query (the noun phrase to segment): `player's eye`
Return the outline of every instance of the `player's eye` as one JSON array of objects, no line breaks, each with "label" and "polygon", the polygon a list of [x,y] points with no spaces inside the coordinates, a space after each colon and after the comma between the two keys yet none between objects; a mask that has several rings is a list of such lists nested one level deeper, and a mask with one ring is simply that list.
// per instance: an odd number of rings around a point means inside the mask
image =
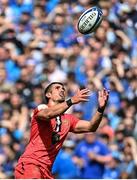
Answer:
[{"label": "player's eye", "polygon": [[61,86],[56,86],[56,89],[59,89],[60,87]]}]

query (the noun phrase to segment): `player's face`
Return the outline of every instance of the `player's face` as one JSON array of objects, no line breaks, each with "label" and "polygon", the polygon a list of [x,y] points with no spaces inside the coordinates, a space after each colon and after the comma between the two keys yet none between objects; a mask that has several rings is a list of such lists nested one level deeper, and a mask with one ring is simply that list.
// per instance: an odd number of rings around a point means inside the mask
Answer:
[{"label": "player's face", "polygon": [[65,100],[65,96],[66,94],[64,86],[63,86],[59,84],[54,84],[51,89],[50,94],[50,98],[55,102],[64,102]]}]

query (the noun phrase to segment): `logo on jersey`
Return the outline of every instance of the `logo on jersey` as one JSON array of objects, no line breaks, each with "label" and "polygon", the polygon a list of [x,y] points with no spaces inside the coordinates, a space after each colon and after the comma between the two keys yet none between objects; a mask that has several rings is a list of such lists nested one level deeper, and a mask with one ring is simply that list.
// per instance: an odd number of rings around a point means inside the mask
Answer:
[{"label": "logo on jersey", "polygon": [[52,134],[52,144],[55,144],[60,141],[60,135],[57,133],[61,131],[61,124],[62,126],[61,116],[57,116],[55,120],[56,120],[56,124],[54,132]]}]

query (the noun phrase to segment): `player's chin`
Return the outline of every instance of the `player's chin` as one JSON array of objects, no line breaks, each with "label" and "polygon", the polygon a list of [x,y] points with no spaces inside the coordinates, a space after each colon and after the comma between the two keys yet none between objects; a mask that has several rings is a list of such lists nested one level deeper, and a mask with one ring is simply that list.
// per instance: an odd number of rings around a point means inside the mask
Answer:
[{"label": "player's chin", "polygon": [[61,103],[65,101],[65,98],[63,97],[59,99],[58,102]]}]

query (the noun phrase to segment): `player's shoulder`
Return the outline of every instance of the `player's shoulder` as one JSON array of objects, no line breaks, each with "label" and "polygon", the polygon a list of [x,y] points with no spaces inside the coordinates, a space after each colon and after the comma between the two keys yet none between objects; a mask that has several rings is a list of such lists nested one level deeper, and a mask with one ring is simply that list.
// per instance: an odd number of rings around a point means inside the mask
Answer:
[{"label": "player's shoulder", "polygon": [[32,117],[38,113],[38,112],[47,108],[49,107],[45,104],[39,104],[36,108],[35,106],[35,110],[34,108],[31,114],[31,118]]},{"label": "player's shoulder", "polygon": [[48,108],[49,107],[45,104],[39,104],[37,107],[38,111],[40,111],[40,110]]}]

